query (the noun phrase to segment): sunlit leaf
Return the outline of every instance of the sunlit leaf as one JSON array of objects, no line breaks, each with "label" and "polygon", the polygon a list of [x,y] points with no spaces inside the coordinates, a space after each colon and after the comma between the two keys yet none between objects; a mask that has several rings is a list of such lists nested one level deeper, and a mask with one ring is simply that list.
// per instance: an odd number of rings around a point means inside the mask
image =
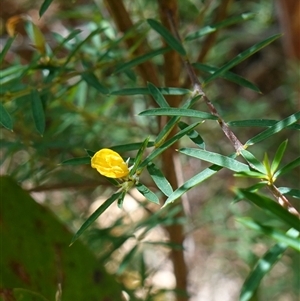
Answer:
[{"label": "sunlit leaf", "polygon": [[135,159],[134,161],[134,165],[130,171],[130,176],[133,176],[137,170],[142,159],[144,152],[147,147],[150,137],[147,137],[144,141],[139,149]]},{"label": "sunlit leaf", "polygon": [[300,165],[300,157],[297,158],[281,168],[275,173],[274,177],[277,178],[282,175],[292,170]]},{"label": "sunlit leaf", "polygon": [[[136,88],[131,88],[121,89],[114,91],[113,91],[109,94],[114,95],[150,95],[149,89],[146,87],[140,87]],[[167,88],[158,88],[160,92],[164,95],[185,95],[191,93],[191,91],[187,89],[181,88],[165,87]]]},{"label": "sunlit leaf", "polygon": [[152,192],[149,188],[144,185],[140,183],[139,182],[136,186],[137,190],[148,200],[156,204],[160,204],[159,200],[155,193]]},{"label": "sunlit leaf", "polygon": [[[200,135],[196,130],[190,131],[187,135],[196,145],[202,149],[205,149],[205,143],[201,136]],[[181,120],[178,124],[178,125],[181,130],[187,127],[189,125],[183,122]]]},{"label": "sunlit leaf", "polygon": [[170,33],[168,29],[167,29],[160,23],[153,19],[147,19],[147,21],[151,28],[153,29],[161,35],[169,46],[183,56],[187,55],[186,54],[185,50],[180,42]]},{"label": "sunlit leaf", "polygon": [[198,159],[215,164],[216,165],[224,167],[236,172],[249,171],[250,171],[249,166],[234,159],[226,156],[200,149],[192,148],[184,148],[179,150],[179,152]]},{"label": "sunlit leaf", "polygon": [[173,191],[173,190],[169,182],[165,177],[160,169],[153,163],[149,163],[147,166],[147,169],[151,177],[157,186],[161,191],[163,193],[167,196],[169,196]]},{"label": "sunlit leaf", "polygon": [[278,168],[281,162],[282,158],[287,146],[288,140],[286,140],[282,142],[277,150],[271,166],[271,172],[273,175]]},{"label": "sunlit leaf", "polygon": [[277,39],[282,35],[280,34],[276,34],[252,46],[238,55],[233,59],[228,62],[215,72],[203,82],[203,86],[207,84],[221,75],[232,68],[248,58],[249,57]]},{"label": "sunlit leaf", "polygon": [[216,116],[209,113],[199,111],[190,109],[174,108],[169,107],[171,108],[164,108],[150,109],[139,113],[140,116],[172,116],[191,117],[205,119],[217,120],[218,119]]},{"label": "sunlit leaf", "polygon": [[293,197],[296,198],[300,199],[300,189],[294,189],[286,187],[281,187],[277,189],[284,195],[288,195]]},{"label": "sunlit leaf", "polygon": [[264,165],[258,160],[256,158],[253,154],[246,150],[242,150],[240,153],[253,169],[263,174],[266,174],[266,169]]},{"label": "sunlit leaf", "polygon": [[[250,120],[245,120],[229,121],[228,124],[229,126],[236,127],[270,127],[274,125],[278,122],[278,120],[260,119],[252,119]],[[300,124],[293,124],[286,127],[289,129],[291,129],[300,130]]]},{"label": "sunlit leaf", "polygon": [[300,111],[298,112],[293,114],[283,120],[279,121],[264,131],[260,133],[254,137],[248,140],[245,145],[252,145],[264,140],[286,128],[296,122],[300,119]]}]

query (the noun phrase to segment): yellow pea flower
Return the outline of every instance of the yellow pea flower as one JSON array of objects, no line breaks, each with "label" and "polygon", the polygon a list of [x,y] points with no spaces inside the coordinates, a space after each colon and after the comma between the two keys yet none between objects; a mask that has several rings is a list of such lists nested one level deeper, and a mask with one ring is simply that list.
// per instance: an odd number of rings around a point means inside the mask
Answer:
[{"label": "yellow pea flower", "polygon": [[110,178],[122,178],[126,177],[129,173],[129,170],[127,165],[122,158],[118,153],[109,149],[104,148],[99,151],[95,153],[91,160],[91,167],[97,169],[98,172],[103,175]]}]

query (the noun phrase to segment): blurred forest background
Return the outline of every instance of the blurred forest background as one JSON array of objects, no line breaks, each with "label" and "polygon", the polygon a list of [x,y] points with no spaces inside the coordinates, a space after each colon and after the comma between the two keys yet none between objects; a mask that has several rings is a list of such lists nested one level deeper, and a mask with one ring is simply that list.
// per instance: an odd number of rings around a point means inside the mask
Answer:
[{"label": "blurred forest background", "polygon": [[[116,189],[86,162],[87,151],[126,145],[115,149],[125,158],[134,158],[138,147],[134,146],[149,137],[153,141],[166,122],[166,117],[138,116],[140,112],[157,106],[148,93],[130,93],[130,89],[147,86],[148,81],[158,87],[193,89],[184,65],[175,50],[164,51],[165,41],[147,24],[146,19],[156,19],[171,31],[168,14],[172,15],[182,39],[204,27],[208,33],[184,44],[190,62],[220,67],[253,45],[279,32],[284,35],[229,70],[255,84],[259,92],[220,77],[204,86],[204,91],[226,122],[253,119],[282,120],[299,110],[300,14],[300,1],[243,0],[160,0],[156,1],[98,0],[51,1],[1,0],[1,59],[0,82],[1,105],[9,114],[0,130],[1,146],[1,198],[1,249],[2,255],[0,297],[5,300],[53,300],[138,300],[215,301],[252,300],[297,301],[300,293],[300,254],[289,248],[275,266],[268,272],[251,298],[239,299],[242,285],[259,258],[275,244],[274,240],[237,222],[236,217],[247,216],[289,230],[273,217],[245,202],[234,203],[234,187],[246,187],[255,183],[254,179],[234,177],[232,171],[224,169],[186,193],[165,214],[159,213],[165,199],[148,174],[142,173],[140,181],[158,195],[161,205],[151,203],[134,189],[127,194],[121,209],[114,203],[82,236],[81,240],[68,248],[72,236],[66,229],[74,234],[83,223]],[[186,135],[161,155],[155,162],[175,189],[210,164],[175,152],[179,147],[194,147],[192,142]],[[286,164],[299,156],[299,130],[285,129],[250,149],[261,162],[266,151],[272,159],[280,144],[288,138],[288,144],[282,164]],[[207,150],[227,156],[235,151],[216,122],[207,121],[198,126]],[[232,129],[242,143],[264,130],[260,127],[237,127],[232,123]],[[287,175],[280,178],[280,186],[299,188],[300,172],[297,166]],[[134,67],[122,69],[124,63],[154,51],[159,52]],[[186,95],[164,95],[171,107],[179,107]],[[200,83],[214,72],[194,64]],[[209,26],[221,23],[231,18],[238,18],[216,30],[209,31]],[[197,102],[193,108],[209,112],[203,103]],[[36,108],[31,102],[38,98],[43,106]],[[39,18],[41,7],[47,3],[51,4]],[[299,198],[290,201],[299,210]],[[36,203],[46,207],[47,211],[40,211]],[[191,123],[192,118],[186,116],[183,121]],[[88,278],[93,269],[93,282]]]}]

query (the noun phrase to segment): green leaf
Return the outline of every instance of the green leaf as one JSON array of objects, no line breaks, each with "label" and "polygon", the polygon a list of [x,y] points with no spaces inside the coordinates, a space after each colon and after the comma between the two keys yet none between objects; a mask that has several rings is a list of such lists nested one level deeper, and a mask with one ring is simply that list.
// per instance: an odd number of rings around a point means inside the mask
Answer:
[{"label": "green leaf", "polygon": [[83,72],[81,75],[82,79],[99,91],[101,93],[106,95],[110,93],[108,89],[99,82],[97,77],[91,72]]},{"label": "green leaf", "polygon": [[[187,135],[194,143],[202,149],[205,149],[205,143],[201,136],[200,135],[196,130],[190,131]],[[179,128],[182,130],[188,126],[189,125],[183,122],[181,120],[178,124]]]},{"label": "green leaf", "polygon": [[135,245],[125,256],[122,261],[116,273],[117,275],[121,275],[124,272],[126,268],[130,263],[130,262],[133,258],[137,252],[138,250],[138,245]]},{"label": "green leaf", "polygon": [[171,108],[163,108],[151,109],[143,111],[138,115],[143,116],[171,116],[192,117],[196,118],[205,119],[217,120],[219,118],[209,113],[199,111],[190,109],[174,108],[169,107]]},{"label": "green leaf", "polygon": [[173,190],[170,184],[163,174],[161,170],[153,163],[149,163],[147,166],[147,169],[150,175],[157,186],[161,191],[163,193],[167,196],[169,196],[171,193],[172,195]]},{"label": "green leaf", "polygon": [[149,188],[144,185],[140,183],[139,182],[136,186],[137,190],[148,200],[154,203],[159,205],[160,203],[158,198],[155,193],[152,192]]},{"label": "green leaf", "polygon": [[160,107],[170,107],[168,103],[159,89],[151,83],[148,83],[148,88],[150,93],[156,102]]},{"label": "green leaf", "polygon": [[43,105],[39,94],[37,90],[32,90],[31,93],[31,104],[33,119],[37,130],[43,137],[43,134],[45,130],[45,117]]},{"label": "green leaf", "polygon": [[[261,93],[260,89],[255,85],[249,81],[242,77],[236,74],[229,71],[226,72],[220,75],[220,77],[232,82],[233,82],[243,87],[245,87],[255,91],[259,93]],[[213,74],[214,73],[219,69],[217,68],[212,66],[206,65],[199,63],[192,64],[196,69]]]},{"label": "green leaf", "polygon": [[273,175],[275,173],[279,166],[282,159],[282,158],[287,146],[288,140],[286,140],[282,142],[277,150],[273,161],[271,167],[271,174]]},{"label": "green leaf", "polygon": [[282,175],[292,170],[298,166],[300,165],[300,157],[297,158],[283,167],[278,170],[275,174],[274,177],[277,178]]},{"label": "green leaf", "polygon": [[171,138],[166,141],[161,145],[157,148],[149,155],[147,157],[140,165],[139,168],[141,168],[145,167],[151,162],[159,155],[177,141],[182,137],[199,125],[199,121],[198,123],[195,123],[182,130],[175,135]]},{"label": "green leaf", "polygon": [[263,175],[267,173],[265,166],[255,158],[253,154],[246,150],[243,150],[240,152],[243,158],[248,162],[251,167],[252,168],[257,171],[263,174]]},{"label": "green leaf", "polygon": [[292,197],[300,199],[300,190],[298,189],[294,189],[286,187],[281,187],[277,189],[282,193],[282,194],[292,196]]},{"label": "green leaf", "polygon": [[[142,143],[135,143],[119,145],[110,147],[110,149],[111,149],[117,152],[124,152],[137,150],[141,148],[144,142],[140,142]],[[147,147],[152,147],[154,146],[154,142],[152,141],[148,141]]]},{"label": "green leaf", "polygon": [[244,171],[245,172],[250,171],[249,166],[234,159],[226,156],[200,149],[192,148],[183,148],[179,150],[179,152],[198,159],[215,164],[216,165],[224,167],[236,172],[240,172]]},{"label": "green leaf", "polygon": [[[16,37],[16,36],[12,37],[11,37],[7,39],[5,44],[0,54],[0,61],[2,65],[4,61],[4,59],[6,54],[10,48]],[[2,74],[2,69],[1,72]]]},{"label": "green leaf", "polygon": [[12,131],[13,127],[13,124],[12,119],[10,115],[4,107],[0,101],[0,123],[7,129]]},{"label": "green leaf", "polygon": [[53,0],[44,0],[44,1],[41,6],[39,12],[40,19],[42,17],[45,12],[46,12],[48,8],[51,4]]},{"label": "green leaf", "polygon": [[[252,296],[253,296],[259,285],[264,276],[268,274],[275,264],[276,264],[288,247],[288,245],[284,243],[277,243],[265,253],[263,257],[259,259],[255,267],[250,273],[244,283],[242,287],[239,301],[250,301]],[[292,237],[296,238],[299,234],[299,232],[292,228],[286,234]]]},{"label": "green leaf", "polygon": [[245,146],[250,145],[252,145],[264,140],[277,133],[291,125],[296,122],[300,119],[300,111],[298,111],[298,112],[291,115],[283,120],[279,121],[264,131],[260,133],[254,137],[250,139],[246,142]]},{"label": "green leaf", "polygon": [[295,216],[289,212],[280,205],[271,199],[259,194],[253,193],[243,189],[240,189],[239,192],[240,193],[247,199],[257,206],[265,211],[271,212],[273,214],[281,220],[298,231],[300,231],[300,226],[299,219]]},{"label": "green leaf", "polygon": [[[110,93],[112,95],[150,95],[150,92],[148,88],[146,87],[141,87],[139,88],[129,88],[117,90]],[[165,87],[167,88],[158,88],[161,93],[165,95],[185,95],[191,93],[191,92],[189,89],[179,88]]]},{"label": "green leaf", "polygon": [[210,82],[223,74],[230,69],[237,65],[263,48],[277,39],[282,35],[280,34],[276,34],[254,45],[241,53],[224,65],[219,69],[215,72],[203,82],[203,86],[207,85]]},{"label": "green leaf", "polygon": [[213,25],[209,25],[202,28],[201,29],[186,36],[185,41],[189,41],[200,38],[201,37],[214,32],[222,28],[230,26],[247,20],[251,19],[256,15],[252,13],[245,13],[241,15],[229,18],[223,21],[217,23]]},{"label": "green leaf", "polygon": [[135,174],[139,167],[140,161],[141,163],[142,157],[144,152],[147,147],[150,137],[147,137],[142,144],[138,151],[138,152],[134,161],[134,165],[130,171],[130,176],[133,176]]},{"label": "green leaf", "polygon": [[114,194],[109,198],[92,214],[83,224],[73,237],[70,244],[71,245],[75,242],[90,225],[111,205],[112,205],[112,203],[120,197],[122,193],[122,191],[121,191]]},{"label": "green leaf", "polygon": [[153,29],[161,35],[169,46],[183,56],[186,56],[186,54],[185,50],[180,42],[160,23],[153,19],[147,19],[147,21],[151,28]]},{"label": "green leaf", "polygon": [[169,196],[164,205],[162,208],[173,202],[177,199],[181,197],[182,195],[188,191],[213,175],[223,168],[222,167],[217,165],[213,165],[209,167],[208,167],[198,174],[197,174],[188,180],[181,186],[177,189]]},{"label": "green leaf", "polygon": [[[278,120],[260,119],[253,119],[249,120],[240,120],[227,122],[229,126],[238,127],[270,127],[274,125],[278,122]],[[300,125],[298,124],[293,124],[286,127],[289,129],[291,129],[300,130]]]},{"label": "green leaf", "polygon": [[258,231],[267,235],[271,237],[279,242],[287,245],[288,246],[293,248],[299,252],[300,252],[300,239],[296,237],[293,237],[273,227],[263,225],[249,218],[237,218],[237,221],[250,228],[251,229]]},{"label": "green leaf", "polygon": [[163,54],[171,50],[170,49],[169,47],[165,47],[163,48],[157,49],[136,58],[130,61],[125,63],[118,66],[114,72],[114,74],[121,72],[134,67],[145,62],[158,55]]},{"label": "green leaf", "polygon": [[61,162],[61,165],[78,165],[87,164],[91,164],[91,157],[87,156],[83,157],[79,157],[65,160],[66,161]]}]

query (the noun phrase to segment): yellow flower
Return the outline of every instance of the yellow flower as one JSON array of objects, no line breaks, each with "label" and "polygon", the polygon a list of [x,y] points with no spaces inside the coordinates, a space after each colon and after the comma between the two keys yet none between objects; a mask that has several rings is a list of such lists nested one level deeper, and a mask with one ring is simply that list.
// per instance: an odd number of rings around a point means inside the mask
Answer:
[{"label": "yellow flower", "polygon": [[99,151],[95,153],[91,160],[91,167],[97,169],[98,172],[103,175],[110,178],[121,178],[125,177],[129,174],[129,170],[127,165],[119,154],[109,149],[104,148]]}]

